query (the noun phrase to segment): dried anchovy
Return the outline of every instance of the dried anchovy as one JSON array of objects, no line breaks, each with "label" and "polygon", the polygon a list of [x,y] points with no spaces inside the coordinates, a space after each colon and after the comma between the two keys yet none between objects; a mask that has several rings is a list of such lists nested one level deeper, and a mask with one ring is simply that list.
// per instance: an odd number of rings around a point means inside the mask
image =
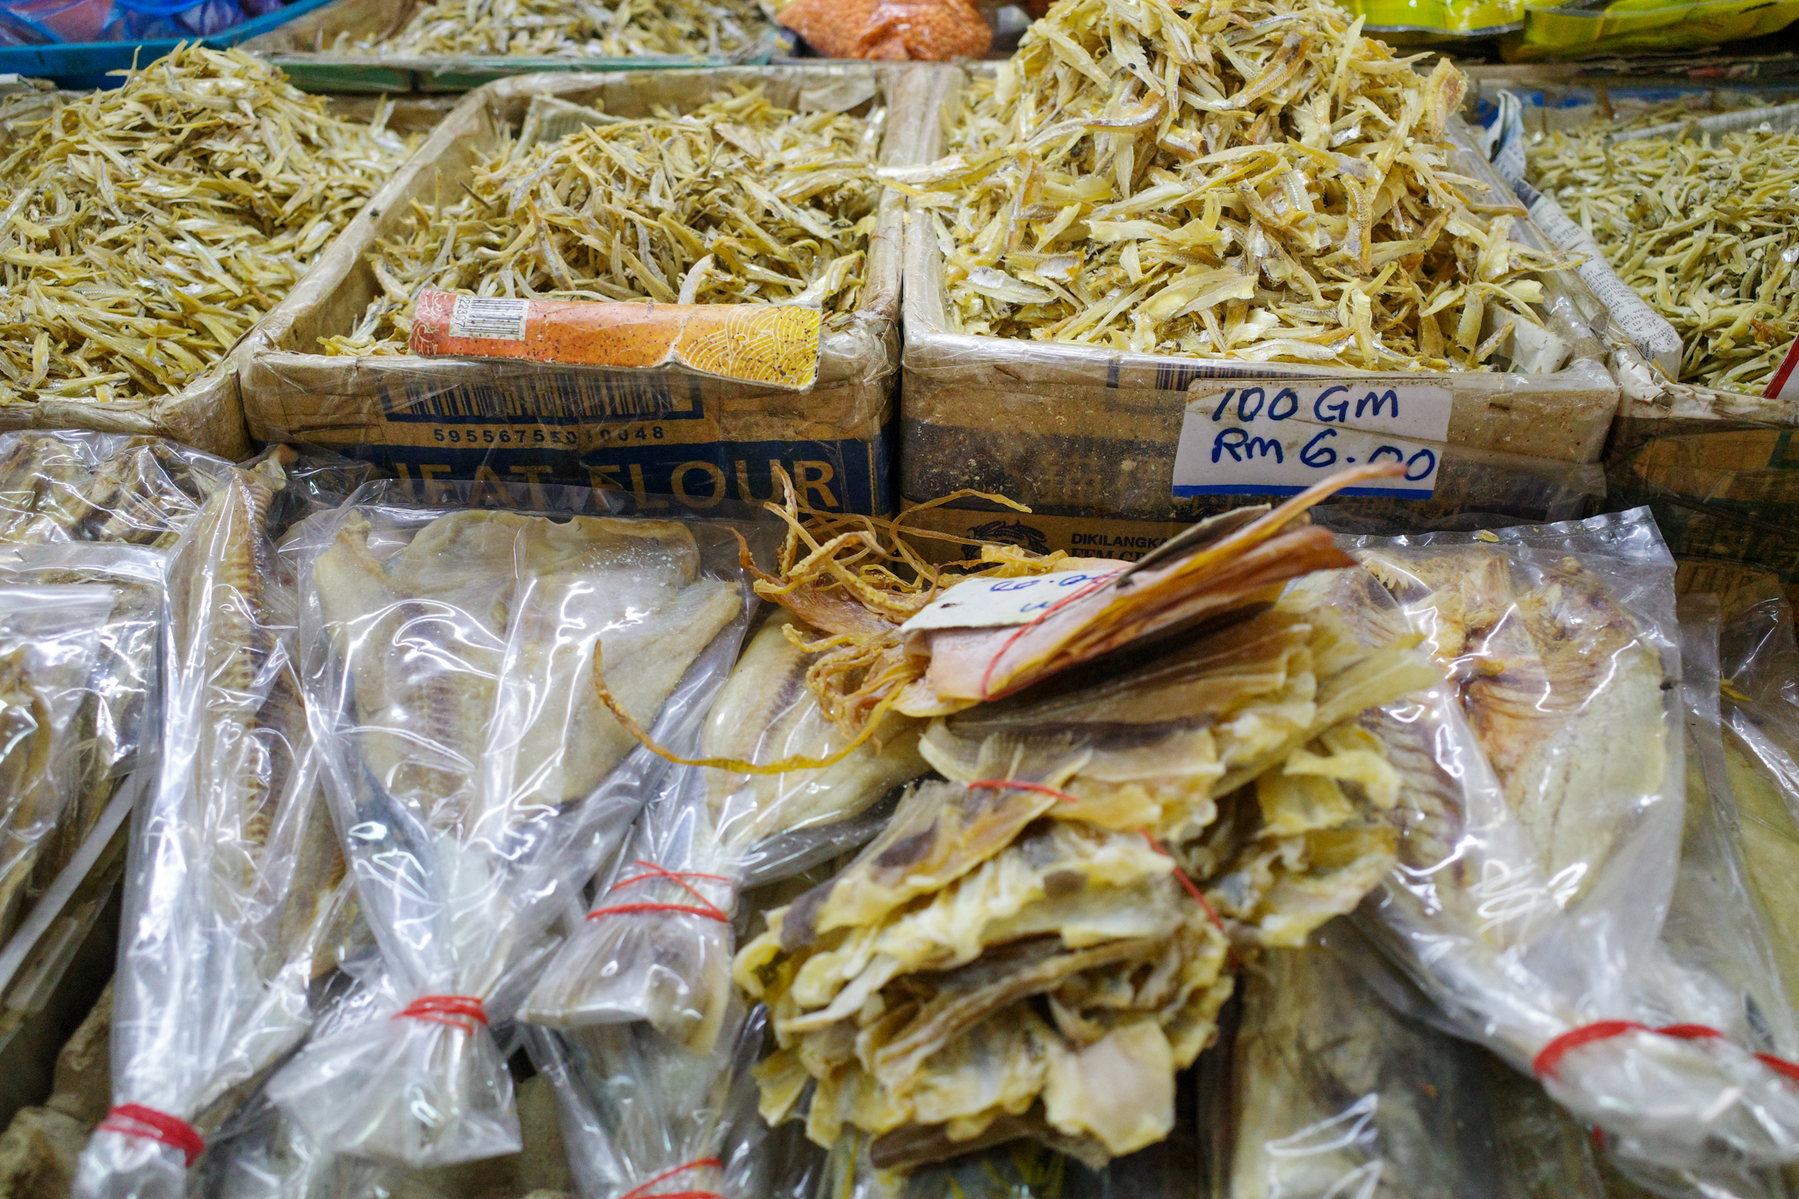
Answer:
[{"label": "dried anchovy", "polygon": [[775,303],[822,306],[827,320],[856,311],[880,193],[873,163],[884,115],[879,109],[866,120],[830,113],[798,114],[774,106],[755,88],[714,100],[684,117],[661,111],[653,118],[628,120],[583,114],[605,122],[550,142],[534,142],[528,126],[464,184],[466,195],[451,205],[415,203],[411,228],[399,238],[382,240],[369,259],[382,288],[353,333],[320,339],[329,354],[405,353],[417,294],[425,287],[471,294],[604,301],[648,299],[668,303]]},{"label": "dried anchovy", "polygon": [[383,131],[384,115],[367,127],[326,116],[324,100],[297,92],[272,66],[239,51],[210,51],[190,44],[132,76],[124,86],[67,103],[0,165],[12,194],[0,216],[0,405],[42,398],[82,398],[98,403],[162,395],[180,388],[216,361],[297,282],[319,250],[350,220],[410,147]]},{"label": "dried anchovy", "polygon": [[1606,145],[1603,138],[1615,129],[1603,125],[1577,135],[1554,133],[1535,141],[1528,152],[1529,179],[1594,236],[1619,276],[1680,333],[1685,349],[1680,379],[1720,389],[1759,392],[1768,384],[1799,329],[1799,133],[1749,132],[1704,136],[1703,141],[1638,140]]},{"label": "dried anchovy", "polygon": [[950,309],[964,332],[1256,361],[1300,361],[1376,369],[1480,367],[1504,358],[1515,326],[1540,324],[1541,284],[1530,274],[1560,261],[1512,239],[1516,205],[1470,198],[1485,185],[1452,169],[1457,151],[1445,133],[1467,84],[1445,61],[1426,79],[1332,4],[1307,0],[1064,0],[1031,27],[1014,58],[965,93],[950,157],[927,169],[883,173],[935,210]]},{"label": "dried anchovy", "polygon": [[380,41],[358,40],[341,33],[331,48],[335,52],[370,52],[381,55],[534,55],[626,57],[665,55],[726,55],[762,42],[773,29],[753,0],[442,0],[420,6],[400,31]]}]

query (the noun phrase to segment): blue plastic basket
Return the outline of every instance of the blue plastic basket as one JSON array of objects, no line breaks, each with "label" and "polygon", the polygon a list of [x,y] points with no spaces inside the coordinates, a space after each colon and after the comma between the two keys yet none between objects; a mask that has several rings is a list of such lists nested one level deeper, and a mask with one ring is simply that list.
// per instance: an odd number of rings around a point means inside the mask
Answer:
[{"label": "blue plastic basket", "polygon": [[[173,38],[159,40],[56,44],[0,47],[0,72],[50,79],[63,88],[108,88],[120,86],[122,79],[109,73],[151,63],[173,51],[181,42]],[[285,8],[198,40],[212,49],[227,47],[273,29],[302,14],[325,5],[331,0],[297,0]]]}]

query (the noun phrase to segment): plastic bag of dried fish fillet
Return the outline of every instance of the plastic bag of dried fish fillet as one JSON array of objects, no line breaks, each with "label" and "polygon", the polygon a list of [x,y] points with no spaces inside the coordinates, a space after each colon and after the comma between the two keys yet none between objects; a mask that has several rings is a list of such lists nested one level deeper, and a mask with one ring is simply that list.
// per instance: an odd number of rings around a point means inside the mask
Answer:
[{"label": "plastic bag of dried fish fillet", "polygon": [[294,593],[277,564],[268,515],[284,483],[283,454],[246,469],[229,468],[170,554],[162,651],[160,763],[156,786],[136,814],[126,878],[112,1051],[114,1109],[88,1142],[78,1169],[74,1192],[84,1198],[185,1195],[188,1166],[266,1071],[301,1040],[310,1020],[308,989],[331,965],[349,891],[318,784],[318,762],[301,704],[295,667]]},{"label": "plastic bag of dried fish fillet", "polygon": [[896,787],[929,771],[917,748],[921,723],[902,719],[889,722],[879,741],[850,747],[850,738],[826,716],[804,677],[820,655],[806,652],[798,641],[819,636],[782,611],[762,625],[713,703],[700,738],[699,758],[763,765],[805,760],[830,764],[759,776],[721,768],[684,767],[670,772],[670,786],[644,810],[627,851],[600,884],[596,905],[547,969],[521,1012],[524,1020],[557,1026],[644,1020],[699,1054],[708,1054],[733,998],[730,976],[739,893],[745,886],[775,881],[873,836],[892,805],[880,805]]},{"label": "plastic bag of dried fish fillet", "polygon": [[1345,539],[1370,573],[1345,572],[1333,584],[1332,600],[1367,639],[1419,634],[1444,674],[1444,683],[1382,709],[1368,721],[1401,773],[1399,863],[1364,925],[1466,1034],[1541,1079],[1553,1098],[1603,1131],[1620,1154],[1675,1169],[1726,1160],[1766,1164],[1799,1154],[1799,1091],[1779,1072],[1727,1037],[1684,1039],[1647,1026],[1680,1007],[1681,996],[1651,991],[1651,962],[1675,881],[1685,792],[1671,561],[1646,509],[1576,523],[1394,539]]},{"label": "plastic bag of dried fish fillet", "polygon": [[363,908],[405,1005],[393,1018],[312,1042],[270,1085],[270,1095],[316,1140],[329,1150],[426,1166],[493,1156],[520,1148],[511,1084],[487,1024],[507,1018],[541,961],[541,936],[620,843],[667,763],[644,749],[596,697],[596,670],[631,719],[665,738],[689,735],[734,660],[745,622],[747,592],[733,528],[721,520],[658,520],[618,516],[626,501],[603,490],[451,484],[421,498],[404,484],[373,484],[341,508],[311,520],[286,548],[301,586],[305,689],[325,758],[327,788]]},{"label": "plastic bag of dried fish fillet", "polygon": [[24,431],[0,434],[0,543],[20,544],[65,541],[115,541],[169,548],[226,476],[230,462],[161,438],[74,431]]},{"label": "plastic bag of dried fish fillet", "polygon": [[722,1199],[762,1199],[769,1194],[771,1134],[756,1111],[756,1088],[752,1073],[766,1036],[766,1010],[759,1007],[747,1013],[739,1002],[724,1019],[721,1034],[705,1052],[695,1053],[644,1024],[591,1027],[563,1033],[525,1025],[525,1043],[539,1072],[550,1077],[556,1093],[565,1143],[580,1199],[623,1199],[627,1196],[682,1195]]},{"label": "plastic bag of dried fish fillet", "polygon": [[1768,599],[1752,606],[1725,625],[1722,640],[1723,671],[1722,706],[1725,763],[1741,823],[1742,843],[1750,880],[1772,925],[1776,958],[1789,1001],[1799,997],[1799,645],[1795,644],[1791,610],[1784,599]]},{"label": "plastic bag of dried fish fillet", "polygon": [[[145,733],[155,737],[151,711],[162,617],[165,556],[160,551],[123,544],[56,543],[18,546],[0,544],[0,591],[22,588],[39,593],[68,596],[79,611],[97,588],[111,596],[105,615],[93,618],[97,642],[92,665],[80,686],[84,692],[66,733],[63,751],[54,758],[59,778],[74,790],[48,833],[30,847],[32,877],[24,884],[29,895],[38,894],[70,860],[128,773],[154,762],[153,755],[139,755]],[[8,906],[1,927],[10,929],[24,911],[15,903]]]}]

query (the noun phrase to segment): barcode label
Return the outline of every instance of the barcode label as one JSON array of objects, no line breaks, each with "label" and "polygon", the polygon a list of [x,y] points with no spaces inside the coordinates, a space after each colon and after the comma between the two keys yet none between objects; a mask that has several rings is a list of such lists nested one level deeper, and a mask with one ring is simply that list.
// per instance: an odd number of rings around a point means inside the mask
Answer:
[{"label": "barcode label", "polygon": [[529,301],[524,299],[458,296],[455,301],[450,330],[450,337],[524,341]]},{"label": "barcode label", "polygon": [[388,420],[411,422],[462,421],[557,424],[573,424],[641,419],[694,419],[703,415],[697,390],[691,387],[680,397],[670,391],[667,376],[658,371],[633,374],[553,373],[510,373],[501,381],[464,382],[436,388],[407,379],[383,388],[382,403]]}]

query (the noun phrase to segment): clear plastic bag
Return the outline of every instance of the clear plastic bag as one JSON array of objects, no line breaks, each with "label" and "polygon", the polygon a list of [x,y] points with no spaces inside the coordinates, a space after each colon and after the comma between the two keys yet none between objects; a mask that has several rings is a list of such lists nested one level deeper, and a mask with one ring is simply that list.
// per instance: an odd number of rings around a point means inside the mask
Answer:
[{"label": "clear plastic bag", "polygon": [[350,892],[318,787],[318,756],[312,748],[294,671],[293,591],[279,573],[267,517],[285,483],[281,456],[245,470],[230,467],[168,555],[168,617],[164,629],[159,776],[134,818],[116,987],[112,1058],[114,1109],[89,1141],[78,1168],[74,1194],[84,1197],[176,1197],[187,1192],[186,1173],[213,1132],[273,1065],[301,1039],[310,1021],[309,988],[331,966]]},{"label": "clear plastic bag", "polygon": [[[732,1000],[731,965],[736,946],[732,920],[741,888],[786,877],[875,834],[879,814],[892,808],[881,803],[897,786],[929,770],[917,749],[920,722],[896,720],[883,729],[882,743],[865,742],[829,766],[765,775],[692,767],[671,772],[665,792],[647,807],[627,851],[600,884],[598,902],[547,969],[523,1009],[523,1019],[558,1027],[643,1020],[700,1055],[709,1054]],[[793,759],[829,760],[851,740],[825,714],[803,679],[818,655],[805,653],[788,637],[793,617],[779,612],[759,629],[706,716],[699,755],[765,765]]]},{"label": "clear plastic bag", "polygon": [[24,431],[0,434],[0,544],[34,544],[71,541],[121,542],[168,548],[199,513],[207,498],[229,477],[230,462],[161,438],[74,431]]},{"label": "clear plastic bag", "polygon": [[1420,634],[1446,674],[1446,683],[1387,707],[1370,721],[1404,776],[1399,864],[1379,901],[1364,906],[1364,926],[1444,1010],[1455,1028],[1541,1079],[1552,1097],[1601,1130],[1621,1156],[1671,1169],[1780,1162],[1799,1154],[1799,1088],[1746,1047],[1723,1036],[1686,1036],[1657,1029],[1700,1021],[1679,996],[1654,988],[1651,966],[1676,877],[1685,791],[1672,563],[1645,509],[1570,524],[1348,543],[1386,587],[1382,592],[1347,572],[1337,599],[1367,637]]},{"label": "clear plastic bag", "polygon": [[734,1002],[709,1052],[695,1053],[644,1024],[594,1026],[561,1033],[526,1025],[525,1043],[539,1072],[550,1078],[556,1092],[563,1134],[581,1199],[682,1195],[712,1199],[765,1199],[771,1182],[770,1132],[757,1113],[756,1087],[752,1075],[765,1036],[766,1014],[760,1007],[748,1014]]},{"label": "clear plastic bag", "polygon": [[93,752],[90,723],[96,700],[91,685],[100,656],[102,631],[113,610],[116,593],[104,585],[26,586],[0,584],[0,943],[11,936],[34,900],[34,880],[41,888],[40,855],[60,824],[74,816],[85,780],[82,759]]},{"label": "clear plastic bag", "polygon": [[309,521],[286,548],[301,586],[305,692],[324,761],[325,782],[364,910],[405,1006],[392,1018],[315,1040],[270,1083],[270,1095],[314,1140],[332,1151],[427,1166],[494,1156],[520,1148],[511,1083],[487,1025],[506,1018],[542,962],[544,930],[579,902],[581,887],[615,851],[668,764],[642,747],[595,698],[596,661],[615,700],[658,739],[704,710],[735,657],[745,624],[748,594],[732,529],[721,522],[615,519],[617,494],[583,489],[439,485],[425,504],[404,484],[373,484],[337,510]]}]

